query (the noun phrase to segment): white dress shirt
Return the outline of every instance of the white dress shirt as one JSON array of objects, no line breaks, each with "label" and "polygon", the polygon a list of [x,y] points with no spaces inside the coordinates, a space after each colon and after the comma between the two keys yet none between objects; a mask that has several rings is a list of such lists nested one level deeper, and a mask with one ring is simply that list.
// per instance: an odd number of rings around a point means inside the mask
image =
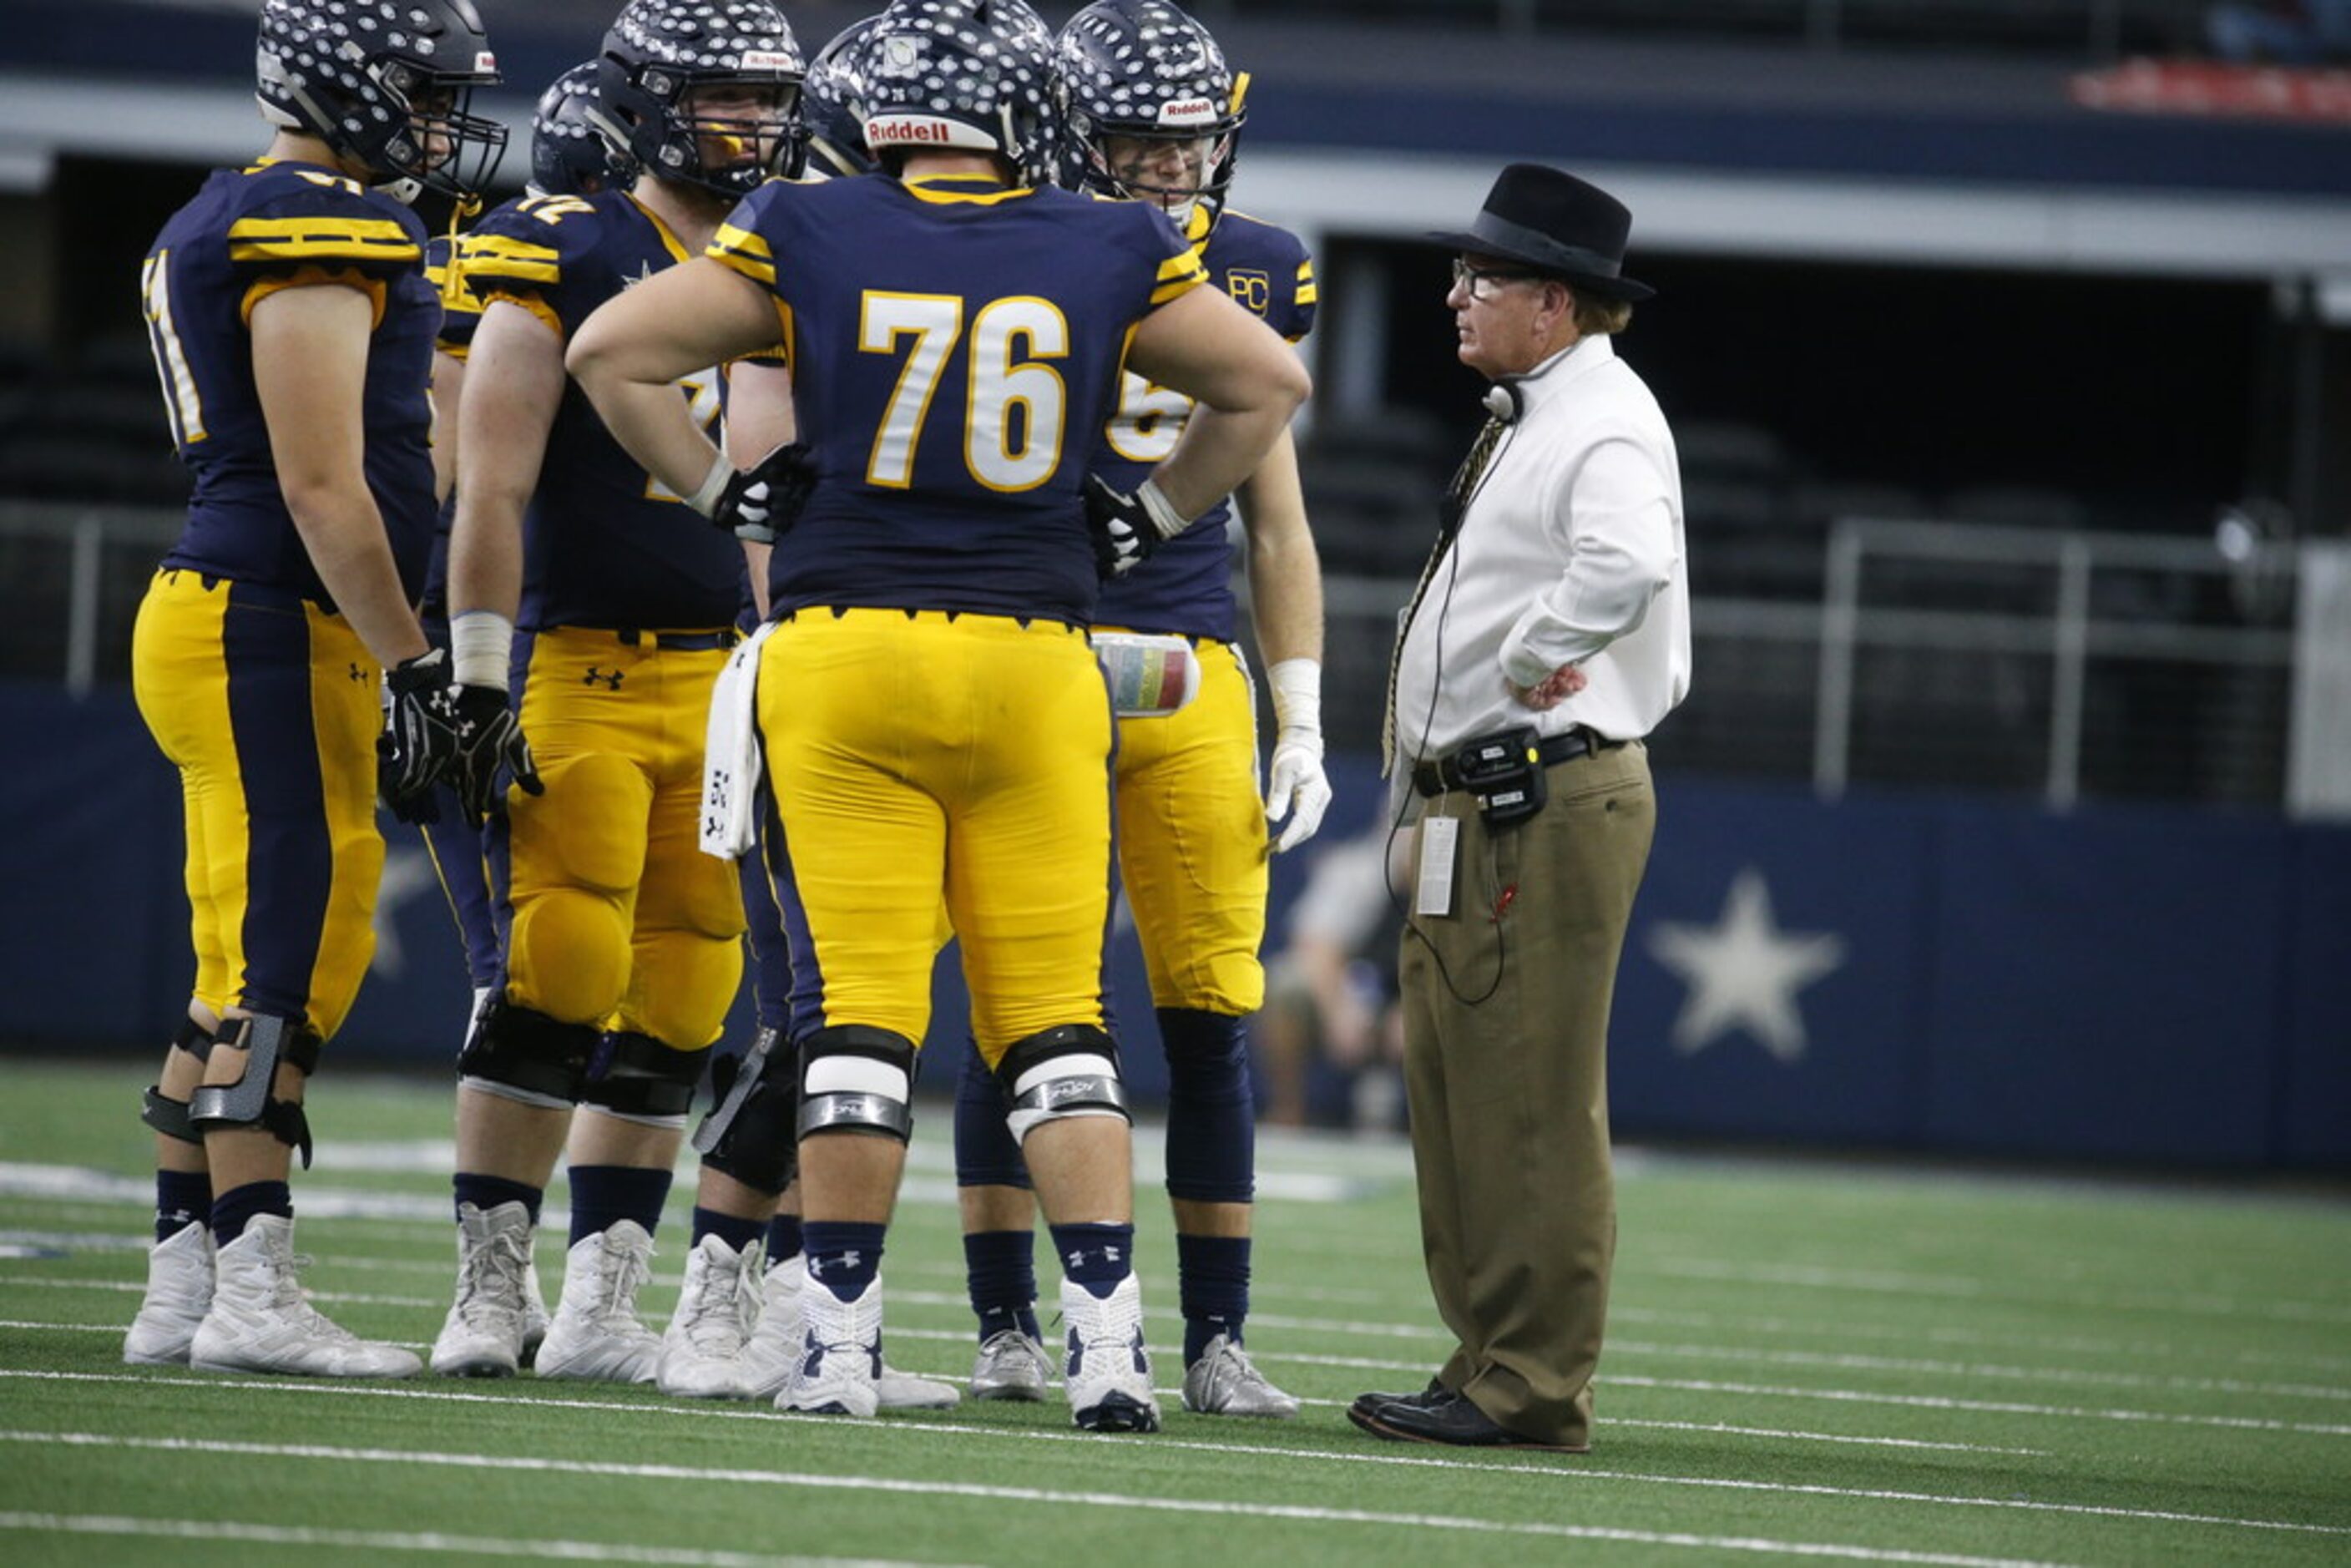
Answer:
[{"label": "white dress shirt", "polygon": [[[1458,534],[1404,632],[1394,719],[1400,769],[1449,754],[1470,737],[1524,725],[1549,737],[1583,726],[1611,740],[1645,737],[1687,693],[1692,661],[1681,490],[1674,440],[1654,396],[1604,335],[1586,338],[1515,381],[1520,407],[1470,501]],[[1588,685],[1545,712],[1528,708],[1510,686],[1531,687],[1569,664],[1581,665]]]}]

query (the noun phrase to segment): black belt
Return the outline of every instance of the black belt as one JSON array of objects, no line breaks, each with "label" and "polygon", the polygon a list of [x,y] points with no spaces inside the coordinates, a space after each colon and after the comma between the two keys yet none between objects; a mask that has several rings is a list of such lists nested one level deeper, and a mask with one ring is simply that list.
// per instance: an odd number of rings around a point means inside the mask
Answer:
[{"label": "black belt", "polygon": [[624,628],[614,631],[617,640],[628,646],[638,646],[649,639],[654,647],[664,650],[705,652],[733,649],[739,640],[738,633],[732,628],[713,631],[684,632],[647,632],[634,628]]},{"label": "black belt", "polygon": [[[1611,748],[1624,744],[1603,737],[1582,727],[1539,741],[1537,749],[1541,766],[1547,767],[1589,755],[1597,749]],[[1411,779],[1416,791],[1424,798],[1432,798],[1466,787],[1453,757],[1447,757],[1437,760],[1417,762],[1414,767]]]}]

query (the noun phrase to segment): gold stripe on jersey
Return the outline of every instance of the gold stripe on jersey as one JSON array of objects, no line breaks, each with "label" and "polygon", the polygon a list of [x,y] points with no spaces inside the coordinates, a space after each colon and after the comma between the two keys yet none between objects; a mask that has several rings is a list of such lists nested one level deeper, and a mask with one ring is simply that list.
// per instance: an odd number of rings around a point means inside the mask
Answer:
[{"label": "gold stripe on jersey", "polygon": [[422,260],[423,249],[397,221],[364,220],[325,215],[308,215],[290,218],[244,217],[231,224],[227,235],[231,262],[246,265],[287,261],[321,262],[335,260],[378,265],[409,265]]},{"label": "gold stripe on jersey", "polygon": [[1198,256],[1187,250],[1165,260],[1158,268],[1157,278],[1150,301],[1155,308],[1207,282],[1207,272]]},{"label": "gold stripe on jersey", "polygon": [[490,305],[504,302],[525,310],[545,324],[559,340],[568,340],[568,331],[556,309],[537,294],[513,292],[501,289],[492,289],[483,296],[484,311],[486,318]]},{"label": "gold stripe on jersey", "polygon": [[561,281],[560,253],[556,249],[498,235],[479,233],[467,236],[460,263],[465,285],[480,295],[486,284],[500,280],[516,283],[551,285]]},{"label": "gold stripe on jersey", "polygon": [[778,280],[772,250],[766,239],[758,234],[723,221],[705,254],[766,288],[773,289]]},{"label": "gold stripe on jersey", "polygon": [[[986,175],[947,174],[918,177],[904,183],[904,188],[919,200],[938,204],[964,204],[991,205],[1032,195],[1035,190],[1029,187],[1001,187]],[[956,189],[956,182],[965,183],[984,182],[986,189]]]},{"label": "gold stripe on jersey", "polygon": [[248,287],[241,302],[240,319],[249,327],[253,310],[263,298],[285,289],[323,286],[350,287],[369,296],[372,307],[371,331],[382,323],[389,300],[385,282],[350,267],[329,267],[315,265],[302,267],[289,274],[264,278]]},{"label": "gold stripe on jersey", "polygon": [[1300,306],[1314,305],[1318,298],[1318,287],[1314,275],[1311,258],[1301,262],[1298,271],[1294,297],[1295,303]]},{"label": "gold stripe on jersey", "polygon": [[631,191],[627,197],[652,225],[674,262],[684,262],[693,255],[661,216],[650,208]]}]

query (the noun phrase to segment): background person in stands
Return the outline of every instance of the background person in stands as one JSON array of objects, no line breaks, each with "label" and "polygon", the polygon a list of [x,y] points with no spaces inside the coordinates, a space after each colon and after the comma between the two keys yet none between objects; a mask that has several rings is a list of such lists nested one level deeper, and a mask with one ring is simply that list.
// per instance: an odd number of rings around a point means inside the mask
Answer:
[{"label": "background person in stands", "polygon": [[2310,66],[2351,61],[2351,0],[2285,0],[2272,4],[2231,3],[2213,5],[2207,14],[2207,34],[2212,51],[2221,59],[2236,63]]}]

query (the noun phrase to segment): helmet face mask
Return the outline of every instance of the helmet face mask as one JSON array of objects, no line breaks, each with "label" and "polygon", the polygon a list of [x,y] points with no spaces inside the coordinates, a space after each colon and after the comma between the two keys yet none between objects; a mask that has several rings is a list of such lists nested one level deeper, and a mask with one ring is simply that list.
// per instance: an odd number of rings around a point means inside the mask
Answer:
[{"label": "helmet face mask", "polygon": [[925,149],[987,152],[1001,158],[1023,185],[1058,183],[1066,159],[1066,98],[1056,68],[1052,36],[1025,0],[896,0],[875,22],[864,58],[865,140],[876,159],[887,163],[893,154]]},{"label": "helmet face mask", "polygon": [[431,189],[470,202],[487,187],[508,138],[502,123],[470,112],[473,89],[498,82],[496,62],[471,0],[264,0],[256,53],[256,95],[272,124],[323,140],[336,154],[364,166],[384,183]]},{"label": "helmet face mask", "polygon": [[532,187],[535,193],[584,195],[602,190],[625,190],[635,179],[635,162],[623,149],[614,147],[593,115],[601,70],[599,62],[590,61],[570,68],[544,91],[535,108],[531,127]]},{"label": "helmet face mask", "polygon": [[1234,75],[1207,29],[1165,0],[1098,0],[1072,16],[1057,39],[1061,70],[1069,88],[1077,176],[1086,187],[1113,197],[1153,201],[1181,223],[1200,198],[1220,210],[1237,160],[1247,78]]},{"label": "helmet face mask", "polygon": [[647,172],[737,199],[776,175],[798,176],[805,152],[797,99],[807,64],[787,20],[769,0],[631,0],[606,35],[600,62],[598,123],[609,137],[630,152]]}]

